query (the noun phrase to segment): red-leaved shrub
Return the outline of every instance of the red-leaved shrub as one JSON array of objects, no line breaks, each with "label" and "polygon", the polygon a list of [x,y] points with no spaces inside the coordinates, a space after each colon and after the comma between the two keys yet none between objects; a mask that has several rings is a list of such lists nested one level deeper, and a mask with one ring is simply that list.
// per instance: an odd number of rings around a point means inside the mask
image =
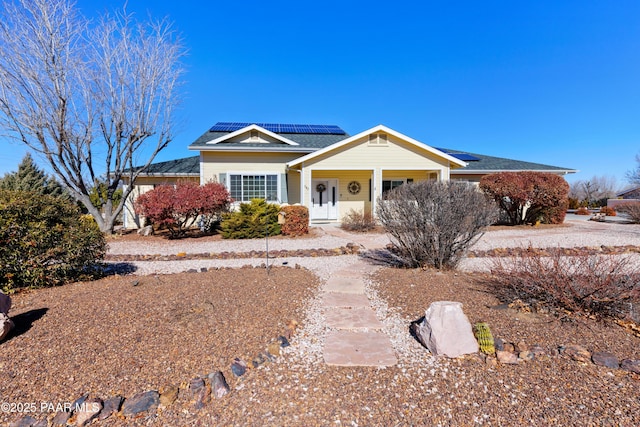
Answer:
[{"label": "red-leaved shrub", "polygon": [[563,222],[568,204],[569,185],[561,176],[549,173],[535,172],[503,172],[494,174],[485,175],[480,182],[480,188],[488,195],[496,201],[502,211],[504,219],[510,225],[524,224],[534,224],[538,222],[550,224],[558,224]]},{"label": "red-leaved shrub", "polygon": [[155,225],[167,227],[173,238],[183,236],[188,229],[197,224],[203,231],[210,231],[213,225],[220,220],[221,214],[228,211],[232,200],[229,193],[223,184],[212,182],[201,186],[189,180],[172,185],[161,185],[139,196],[135,203],[137,213],[144,216]]},{"label": "red-leaved shrub", "polygon": [[586,207],[582,206],[584,207],[579,207],[575,212],[576,215],[591,215],[591,211]]},{"label": "red-leaved shrub", "polygon": [[290,205],[281,207],[281,211],[284,216],[284,222],[281,226],[281,232],[283,235],[294,236],[300,236],[308,233],[309,219],[309,212],[307,207],[299,205]]},{"label": "red-leaved shrub", "polygon": [[616,216],[616,211],[612,207],[604,206],[602,207],[601,207],[599,212],[602,213],[603,213],[607,216]]}]

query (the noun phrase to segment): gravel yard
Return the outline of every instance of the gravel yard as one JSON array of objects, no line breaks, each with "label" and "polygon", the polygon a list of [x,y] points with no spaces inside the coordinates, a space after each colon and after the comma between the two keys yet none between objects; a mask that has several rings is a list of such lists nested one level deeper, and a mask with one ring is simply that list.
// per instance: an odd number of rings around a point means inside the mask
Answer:
[{"label": "gravel yard", "polygon": [[[13,295],[12,317],[22,319],[21,333],[0,344],[0,401],[13,402],[71,402],[85,393],[105,399],[120,394],[127,397],[142,391],[181,385],[181,394],[174,404],[154,415],[133,420],[109,417],[98,425],[206,426],[211,425],[586,425],[640,425],[640,375],[570,360],[557,354],[558,345],[580,344],[592,351],[609,351],[622,358],[640,358],[640,339],[616,325],[580,318],[564,319],[497,306],[501,303],[478,281],[479,273],[448,273],[380,268],[370,277],[366,293],[388,331],[400,363],[391,368],[335,367],[324,365],[321,355],[323,333],[322,314],[318,309],[317,289],[330,270],[348,267],[358,256],[343,255],[331,257],[276,258],[271,263],[295,268],[262,268],[222,269],[201,273],[161,274],[191,269],[262,264],[264,259],[156,261],[136,262],[136,274]],[[498,338],[543,346],[547,355],[526,363],[491,366],[475,356],[452,360],[434,358],[409,335],[409,323],[419,318],[432,301],[459,300],[471,322],[487,321]],[[490,230],[474,249],[535,245],[539,247],[640,245],[640,225],[570,221],[565,226]],[[230,241],[208,238],[173,241],[127,236],[110,240],[110,253],[163,254],[264,250],[265,240]],[[269,249],[336,248],[354,241],[369,249],[387,244],[384,234],[352,235],[327,227],[315,230],[312,238],[269,238]],[[236,379],[228,368],[236,356],[249,362],[283,331],[292,318],[301,324],[282,356]],[[184,387],[194,376],[222,370],[232,389],[231,393],[196,410]],[[0,424],[17,419],[17,413],[0,413]],[[53,415],[38,412],[36,418]]]}]

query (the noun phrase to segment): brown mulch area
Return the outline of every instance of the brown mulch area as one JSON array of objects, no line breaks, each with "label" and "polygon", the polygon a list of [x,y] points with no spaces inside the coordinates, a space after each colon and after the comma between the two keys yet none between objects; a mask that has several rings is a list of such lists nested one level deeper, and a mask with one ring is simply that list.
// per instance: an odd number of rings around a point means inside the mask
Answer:
[{"label": "brown mulch area", "polygon": [[[97,281],[19,293],[12,296],[13,306],[10,314],[17,326],[8,339],[0,344],[0,400],[13,402],[63,402],[71,402],[86,393],[105,399],[117,395],[129,397],[138,392],[184,383],[196,376],[222,370],[231,386],[235,386],[229,365],[236,356],[249,362],[271,342],[284,332],[289,321],[303,317],[304,303],[313,293],[320,282],[306,270],[288,268],[248,269],[222,269],[206,273],[165,275],[138,277],[112,277]],[[0,424],[14,417],[0,412]]]},{"label": "brown mulch area", "polygon": [[[287,355],[236,380],[228,370],[234,356],[249,360],[282,331],[291,318],[302,321],[303,306],[319,284],[315,276],[304,270],[279,268],[267,275],[266,269],[223,269],[206,273],[137,277],[118,277],[15,295],[12,317],[31,312],[31,328],[0,344],[0,394],[5,401],[69,402],[86,393],[105,398],[120,393],[128,397],[138,392],[186,382],[195,376],[222,369],[233,390],[221,400],[214,400],[197,411],[187,398],[180,397],[174,405],[156,415],[135,420],[108,419],[98,425],[208,426],[213,425],[475,425],[640,425],[640,377],[628,372],[579,363],[551,354],[559,344],[581,343],[591,350],[608,350],[621,357],[639,358],[640,339],[617,326],[586,319],[565,319],[495,307],[501,303],[470,274],[390,269],[381,269],[373,277],[377,293],[410,320],[418,319],[433,300],[459,300],[471,322],[487,321],[496,337],[545,346],[551,356],[513,366],[488,367],[477,356],[432,363],[425,349],[425,361],[384,369],[331,367],[318,363],[306,367],[288,363]],[[17,418],[11,414],[0,414],[0,423]]]}]

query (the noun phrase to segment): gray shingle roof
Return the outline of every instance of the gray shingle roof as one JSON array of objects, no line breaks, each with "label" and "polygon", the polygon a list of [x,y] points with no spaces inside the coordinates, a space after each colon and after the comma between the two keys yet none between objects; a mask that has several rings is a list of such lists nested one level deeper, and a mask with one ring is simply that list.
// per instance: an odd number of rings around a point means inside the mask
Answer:
[{"label": "gray shingle roof", "polygon": [[520,170],[559,172],[561,171],[576,172],[576,170],[571,168],[555,166],[505,158],[489,156],[481,154],[465,152],[451,149],[446,149],[451,155],[466,153],[481,159],[478,161],[467,161],[468,165],[463,168],[459,168],[451,171],[453,174],[462,172],[469,173],[473,171],[483,172],[494,171],[522,171]]},{"label": "gray shingle roof", "polygon": [[229,134],[231,132],[215,132],[207,131],[189,146],[189,150],[198,150],[204,147],[219,149],[232,148],[258,148],[266,150],[277,148],[287,148],[293,151],[300,151],[311,152],[326,147],[349,137],[348,134],[339,135],[333,134],[298,134],[290,133],[282,134],[282,136],[299,144],[299,146],[276,147],[261,143],[231,143],[227,142],[216,145],[207,145],[208,142]]},{"label": "gray shingle roof", "polygon": [[186,158],[178,159],[168,161],[155,163],[151,164],[144,174],[145,175],[192,175],[199,176],[200,172],[200,163],[199,156],[194,156]]}]

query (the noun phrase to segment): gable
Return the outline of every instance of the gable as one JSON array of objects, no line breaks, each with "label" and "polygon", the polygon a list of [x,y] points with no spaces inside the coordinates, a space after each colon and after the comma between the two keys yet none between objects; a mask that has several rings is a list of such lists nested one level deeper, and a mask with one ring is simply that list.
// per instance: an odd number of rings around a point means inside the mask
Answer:
[{"label": "gable", "polygon": [[371,129],[288,163],[289,167],[301,164],[307,166],[312,164],[320,168],[357,168],[357,164],[367,168],[376,166],[384,168],[405,169],[439,168],[444,167],[451,168],[467,166],[465,162],[446,153],[415,140],[384,126],[380,125]]}]

